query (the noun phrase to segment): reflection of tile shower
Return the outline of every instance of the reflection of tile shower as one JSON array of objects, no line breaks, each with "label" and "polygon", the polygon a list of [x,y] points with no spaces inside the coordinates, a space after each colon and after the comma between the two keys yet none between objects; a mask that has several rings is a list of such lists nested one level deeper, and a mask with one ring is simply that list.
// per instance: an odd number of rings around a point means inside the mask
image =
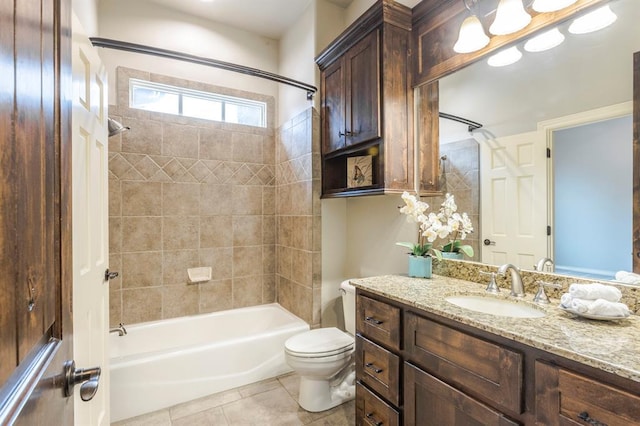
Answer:
[{"label": "reflection of tile shower", "polygon": [[446,165],[447,156],[443,154],[440,158],[439,171],[438,184],[439,188],[438,189],[443,192],[447,192],[448,191],[447,184],[446,169],[445,165]]}]

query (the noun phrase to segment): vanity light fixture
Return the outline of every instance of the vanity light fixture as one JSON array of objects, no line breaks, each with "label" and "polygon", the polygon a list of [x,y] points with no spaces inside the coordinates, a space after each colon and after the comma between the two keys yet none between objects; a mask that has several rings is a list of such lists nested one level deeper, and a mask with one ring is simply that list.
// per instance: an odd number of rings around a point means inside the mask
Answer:
[{"label": "vanity light fixture", "polygon": [[551,30],[543,33],[539,35],[528,40],[524,45],[524,49],[529,52],[541,52],[556,47],[564,41],[565,37],[556,27]]},{"label": "vanity light fixture", "polygon": [[573,34],[584,34],[597,31],[606,27],[612,24],[616,21],[617,17],[610,8],[608,4],[582,16],[574,20],[569,27],[568,31]]},{"label": "vanity light fixture", "polygon": [[522,56],[522,52],[515,46],[504,50],[490,57],[487,62],[489,66],[496,67],[500,67],[510,65],[520,60]]},{"label": "vanity light fixture", "polygon": [[490,33],[494,35],[504,35],[514,33],[526,27],[531,22],[531,17],[525,10],[522,0],[500,0],[496,12],[496,17],[489,29]]},{"label": "vanity light fixture", "polygon": [[487,45],[490,40],[484,31],[481,23],[477,16],[472,14],[464,20],[460,28],[458,39],[453,48],[456,53],[470,53],[481,49]]},{"label": "vanity light fixture", "polygon": [[535,0],[532,5],[533,10],[540,13],[557,11],[567,7],[577,2],[577,0]]}]

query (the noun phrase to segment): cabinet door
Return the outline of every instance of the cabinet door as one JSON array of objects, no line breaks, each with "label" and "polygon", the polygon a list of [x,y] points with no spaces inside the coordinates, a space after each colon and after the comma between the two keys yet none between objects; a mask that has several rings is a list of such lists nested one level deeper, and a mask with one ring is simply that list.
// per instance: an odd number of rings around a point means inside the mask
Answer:
[{"label": "cabinet door", "polygon": [[322,103],[323,112],[322,117],[322,123],[323,153],[326,154],[345,147],[346,138],[345,133],[345,74],[344,59],[338,59],[322,73],[323,98]]},{"label": "cabinet door", "polygon": [[452,387],[410,364],[404,363],[404,370],[405,383],[404,387],[405,409],[405,424],[425,426],[439,426],[443,425],[456,426],[514,426],[520,424],[511,420],[501,413],[475,400],[457,389]]},{"label": "cabinet door", "polygon": [[535,371],[536,409],[536,420],[537,424],[549,426],[562,425],[581,425],[636,426],[640,425],[640,397],[620,389],[609,386],[598,380],[571,372],[558,367],[536,360]]},{"label": "cabinet door", "polygon": [[346,68],[346,120],[347,146],[375,139],[380,137],[380,65],[379,42],[379,31],[376,30],[355,45],[345,54]]}]

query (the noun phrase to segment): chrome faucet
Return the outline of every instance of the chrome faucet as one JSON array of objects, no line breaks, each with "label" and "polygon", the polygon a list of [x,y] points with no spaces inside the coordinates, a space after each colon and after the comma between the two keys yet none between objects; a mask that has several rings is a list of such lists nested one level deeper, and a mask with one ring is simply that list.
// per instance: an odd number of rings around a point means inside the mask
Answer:
[{"label": "chrome faucet", "polygon": [[118,336],[122,336],[127,334],[127,330],[126,329],[122,323],[120,323],[118,327],[112,328],[109,331],[109,333],[118,333]]},{"label": "chrome faucet", "polygon": [[547,257],[543,257],[545,258],[541,258],[534,267],[535,270],[539,272],[543,272],[546,264],[552,265],[554,264],[552,260],[553,259],[551,259]]},{"label": "chrome faucet", "polygon": [[505,264],[500,266],[497,273],[503,276],[506,276],[506,273],[509,269],[511,272],[511,291],[510,295],[517,297],[524,297],[525,295],[524,288],[520,274],[520,270],[515,266],[511,264]]}]

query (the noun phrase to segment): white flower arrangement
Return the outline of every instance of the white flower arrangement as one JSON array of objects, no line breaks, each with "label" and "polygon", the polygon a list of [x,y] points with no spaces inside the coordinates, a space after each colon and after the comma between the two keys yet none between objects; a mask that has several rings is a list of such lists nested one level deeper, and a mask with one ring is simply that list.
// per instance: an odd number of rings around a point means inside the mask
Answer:
[{"label": "white flower arrangement", "polygon": [[[474,249],[469,245],[462,245],[460,241],[465,239],[469,233],[473,232],[473,227],[470,219],[466,213],[458,213],[453,195],[447,193],[438,213],[426,213],[429,205],[405,191],[402,195],[405,205],[399,211],[407,216],[407,221],[419,223],[419,242],[415,244],[402,242],[396,244],[412,250],[411,254],[415,256],[427,256],[433,253],[439,260],[442,256],[440,252],[461,252],[470,257],[474,256]],[[433,242],[438,238],[442,239],[450,236],[454,236],[439,250],[433,248]]]}]

